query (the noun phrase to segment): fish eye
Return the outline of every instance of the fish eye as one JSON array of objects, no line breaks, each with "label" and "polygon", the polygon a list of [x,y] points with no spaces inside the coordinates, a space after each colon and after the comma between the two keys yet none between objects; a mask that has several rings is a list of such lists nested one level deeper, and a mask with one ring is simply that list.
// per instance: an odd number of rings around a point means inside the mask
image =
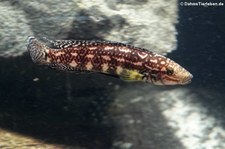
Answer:
[{"label": "fish eye", "polygon": [[170,76],[173,75],[174,71],[172,68],[167,68],[166,70],[166,74]]}]

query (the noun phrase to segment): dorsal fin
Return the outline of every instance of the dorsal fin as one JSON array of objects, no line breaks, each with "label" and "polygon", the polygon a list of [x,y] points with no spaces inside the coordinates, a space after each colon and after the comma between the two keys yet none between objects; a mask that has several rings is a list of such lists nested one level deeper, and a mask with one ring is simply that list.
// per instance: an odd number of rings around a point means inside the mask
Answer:
[{"label": "dorsal fin", "polygon": [[43,37],[42,40],[43,43],[47,45],[45,46],[47,46],[53,49],[62,49],[67,47],[74,46],[77,44],[79,44],[74,42],[75,41],[67,40],[51,40],[45,37]]},{"label": "dorsal fin", "polygon": [[128,48],[137,50],[143,52],[147,52],[152,54],[152,52],[148,50],[143,48],[139,48],[131,45],[117,42],[102,40],[51,40],[45,37],[43,37],[41,41],[45,44],[50,48],[57,50],[58,49],[62,49],[70,47],[83,46],[95,45],[94,46],[100,45],[104,45],[119,46],[123,46]]}]

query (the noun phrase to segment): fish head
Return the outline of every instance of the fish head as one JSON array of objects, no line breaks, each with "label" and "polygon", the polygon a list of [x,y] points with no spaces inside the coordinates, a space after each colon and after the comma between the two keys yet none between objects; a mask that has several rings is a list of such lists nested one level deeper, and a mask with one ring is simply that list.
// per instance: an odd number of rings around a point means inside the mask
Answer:
[{"label": "fish head", "polygon": [[154,68],[155,69],[150,70],[148,74],[147,81],[156,85],[183,85],[188,84],[190,83],[192,78],[193,78],[193,75],[188,71],[177,63],[173,61],[168,58],[161,56],[160,57],[160,58],[154,61],[157,61],[157,63]]}]

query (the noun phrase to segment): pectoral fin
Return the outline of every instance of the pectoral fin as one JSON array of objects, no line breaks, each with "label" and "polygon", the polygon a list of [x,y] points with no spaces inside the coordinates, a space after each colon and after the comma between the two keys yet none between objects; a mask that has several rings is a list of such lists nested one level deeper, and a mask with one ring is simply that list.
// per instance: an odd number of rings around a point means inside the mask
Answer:
[{"label": "pectoral fin", "polygon": [[144,75],[140,73],[136,70],[131,70],[125,69],[121,72],[120,77],[121,79],[125,81],[130,81],[128,82],[133,81],[142,81],[142,79]]}]

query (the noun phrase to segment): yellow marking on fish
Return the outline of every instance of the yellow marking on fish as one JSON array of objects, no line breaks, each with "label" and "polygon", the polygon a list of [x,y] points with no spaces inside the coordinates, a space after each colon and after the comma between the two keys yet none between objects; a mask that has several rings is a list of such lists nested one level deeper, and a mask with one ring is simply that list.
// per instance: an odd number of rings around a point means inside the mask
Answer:
[{"label": "yellow marking on fish", "polygon": [[127,81],[142,81],[143,79],[143,77],[144,75],[140,73],[136,70],[131,70],[125,69],[121,72],[120,77],[121,79]]},{"label": "yellow marking on fish", "polygon": [[160,63],[161,65],[165,65],[167,63],[165,61],[161,61]]},{"label": "yellow marking on fish", "polygon": [[119,50],[122,52],[128,53],[132,51],[131,50],[125,47],[119,47]]},{"label": "yellow marking on fish", "polygon": [[113,47],[107,46],[106,45],[105,50],[113,50],[115,48]]},{"label": "yellow marking on fish", "polygon": [[98,48],[96,47],[90,47],[87,49],[92,50],[96,50]]},{"label": "yellow marking on fish", "polygon": [[49,63],[51,62],[51,58],[47,57],[46,62]]},{"label": "yellow marking on fish", "polygon": [[154,63],[158,63],[158,60],[153,58],[154,59],[150,59],[150,62]]},{"label": "yellow marking on fish", "polygon": [[76,67],[78,64],[73,60],[69,65],[72,67]]},{"label": "yellow marking on fish", "polygon": [[125,59],[123,58],[117,58],[117,61],[121,62],[125,62]]},{"label": "yellow marking on fish", "polygon": [[142,53],[137,53],[139,57],[142,57],[140,58],[144,59],[149,55],[145,53],[144,54]]},{"label": "yellow marking on fish", "polygon": [[102,66],[102,70],[103,72],[107,72],[107,71],[109,67],[110,66],[106,63],[104,63],[100,66]]},{"label": "yellow marking on fish", "polygon": [[112,59],[108,56],[104,55],[102,56],[101,56],[104,60],[109,61]]},{"label": "yellow marking on fish", "polygon": [[88,58],[93,58],[94,56],[95,55],[89,54],[85,56]]},{"label": "yellow marking on fish", "polygon": [[93,66],[91,62],[88,62],[85,66],[87,70],[92,70]]},{"label": "yellow marking on fish", "polygon": [[60,52],[62,51],[54,53],[55,56],[58,57],[56,56],[60,56],[66,53],[64,52]]},{"label": "yellow marking on fish", "polygon": [[71,53],[72,56],[76,57],[78,55],[75,51],[75,53]]},{"label": "yellow marking on fish", "polygon": [[121,66],[117,66],[116,69],[116,74],[118,74],[118,75],[122,73],[123,69]]},{"label": "yellow marking on fish", "polygon": [[138,66],[142,66],[142,62],[133,62],[134,65]]}]

